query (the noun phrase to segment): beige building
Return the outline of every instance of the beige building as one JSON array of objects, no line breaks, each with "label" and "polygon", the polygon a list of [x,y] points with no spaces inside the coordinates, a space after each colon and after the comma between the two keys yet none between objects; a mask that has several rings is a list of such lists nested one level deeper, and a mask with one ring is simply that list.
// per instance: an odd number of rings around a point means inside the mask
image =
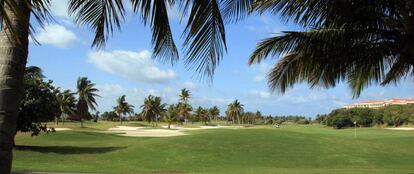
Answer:
[{"label": "beige building", "polygon": [[350,109],[351,108],[378,108],[390,105],[399,105],[414,104],[414,99],[411,98],[405,99],[391,98],[393,99],[377,100],[372,100],[364,101],[357,103],[344,106],[344,108]]}]

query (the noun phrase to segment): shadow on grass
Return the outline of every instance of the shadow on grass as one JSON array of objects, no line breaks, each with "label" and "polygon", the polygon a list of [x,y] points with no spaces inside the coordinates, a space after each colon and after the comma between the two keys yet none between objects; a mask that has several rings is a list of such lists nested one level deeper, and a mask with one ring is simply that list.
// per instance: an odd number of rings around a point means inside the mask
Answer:
[{"label": "shadow on grass", "polygon": [[65,146],[30,146],[16,145],[14,149],[20,151],[30,151],[43,153],[47,153],[68,154],[93,154],[106,153],[119,150],[121,149],[125,149],[127,147],[85,147]]}]

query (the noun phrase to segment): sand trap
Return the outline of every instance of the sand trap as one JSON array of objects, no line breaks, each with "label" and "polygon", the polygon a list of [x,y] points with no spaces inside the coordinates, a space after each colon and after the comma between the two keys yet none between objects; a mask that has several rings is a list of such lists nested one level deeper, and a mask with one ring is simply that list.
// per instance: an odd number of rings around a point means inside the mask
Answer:
[{"label": "sand trap", "polygon": [[406,127],[398,127],[396,128],[387,128],[385,129],[392,130],[414,130],[414,128]]},{"label": "sand trap", "polygon": [[141,127],[118,126],[117,126],[116,128],[111,128],[107,130],[109,131],[104,131],[102,132],[109,133],[116,133],[116,134],[121,136],[136,137],[164,137],[179,136],[186,135],[185,133],[180,130],[172,129],[152,129]]},{"label": "sand trap", "polygon": [[107,130],[112,131],[135,131],[140,129],[144,129],[146,127],[138,127],[122,126],[118,126],[114,128],[110,128]]},{"label": "sand trap", "polygon": [[[119,126],[118,126],[114,128],[110,128],[106,131],[102,131],[105,133],[114,133],[121,136],[136,137],[168,137],[177,136],[188,135],[184,132],[188,131],[197,130],[209,129],[226,128],[230,128],[235,129],[242,128],[242,126],[203,126],[192,128],[182,127],[174,125],[171,125],[170,129],[156,129],[141,127]],[[162,126],[163,128],[167,128],[169,126]]]},{"label": "sand trap", "polygon": [[[67,128],[53,128],[55,131],[69,131],[73,129]],[[52,128],[48,128],[47,129],[48,131],[52,131]]]}]

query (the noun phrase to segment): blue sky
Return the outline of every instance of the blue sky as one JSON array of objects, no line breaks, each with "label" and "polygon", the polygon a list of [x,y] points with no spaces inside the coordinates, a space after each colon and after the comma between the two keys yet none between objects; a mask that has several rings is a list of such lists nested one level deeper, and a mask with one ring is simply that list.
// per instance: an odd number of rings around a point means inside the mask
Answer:
[{"label": "blue sky", "polygon": [[[103,50],[90,49],[94,34],[86,28],[73,24],[65,9],[67,0],[53,0],[52,9],[56,22],[47,25],[44,29],[38,28],[36,38],[42,45],[31,44],[30,47],[28,64],[41,67],[48,79],[53,80],[56,85],[69,89],[75,89],[76,81],[79,76],[86,76],[95,83],[99,89],[101,97],[98,101],[100,111],[109,111],[115,104],[116,98],[124,94],[127,94],[127,101],[136,106],[136,110],[142,104],[144,97],[150,94],[162,96],[165,102],[170,104],[178,102],[178,94],[181,88],[187,88],[191,90],[193,96],[190,102],[195,107],[199,106],[208,107],[215,105],[219,106],[223,113],[228,103],[236,99],[240,100],[248,111],[260,110],[263,114],[282,115],[298,115],[313,116],[319,113],[325,113],[349,103],[370,99],[382,99],[394,97],[408,98],[413,96],[413,86],[412,79],[406,80],[398,84],[384,87],[374,86],[365,90],[359,99],[352,101],[352,93],[345,84],[339,84],[336,88],[328,89],[311,89],[305,84],[299,84],[283,95],[269,91],[266,82],[266,74],[278,59],[270,59],[257,65],[247,66],[247,59],[258,41],[281,31],[294,30],[301,30],[297,26],[281,22],[278,18],[270,15],[252,16],[236,24],[226,26],[228,52],[214,74],[212,85],[200,80],[195,72],[184,67],[181,61],[173,66],[155,61],[151,59],[151,35],[150,28],[142,25],[139,17],[132,15],[127,16],[121,32],[115,32]],[[176,11],[172,9],[170,15],[175,40],[179,48],[182,43],[181,35],[184,24],[179,24],[179,17]]]}]

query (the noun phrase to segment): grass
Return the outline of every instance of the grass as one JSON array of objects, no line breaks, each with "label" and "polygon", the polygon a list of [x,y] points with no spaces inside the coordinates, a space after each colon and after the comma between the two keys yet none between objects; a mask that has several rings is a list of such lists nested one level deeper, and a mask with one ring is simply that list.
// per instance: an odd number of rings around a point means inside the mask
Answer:
[{"label": "grass", "polygon": [[353,129],[336,130],[316,125],[303,126],[299,125],[288,125],[278,129],[270,127],[264,127],[236,129],[217,129],[193,131],[186,136],[163,138],[138,138],[124,137],[108,134],[103,134],[93,131],[116,125],[116,123],[105,122],[101,123],[86,123],[87,128],[41,135],[37,137],[32,137],[28,134],[17,134],[13,171],[22,171],[61,172],[120,173],[130,174],[137,173],[414,173],[414,131],[392,131],[379,128],[364,128],[358,129],[357,138],[354,137]]}]

